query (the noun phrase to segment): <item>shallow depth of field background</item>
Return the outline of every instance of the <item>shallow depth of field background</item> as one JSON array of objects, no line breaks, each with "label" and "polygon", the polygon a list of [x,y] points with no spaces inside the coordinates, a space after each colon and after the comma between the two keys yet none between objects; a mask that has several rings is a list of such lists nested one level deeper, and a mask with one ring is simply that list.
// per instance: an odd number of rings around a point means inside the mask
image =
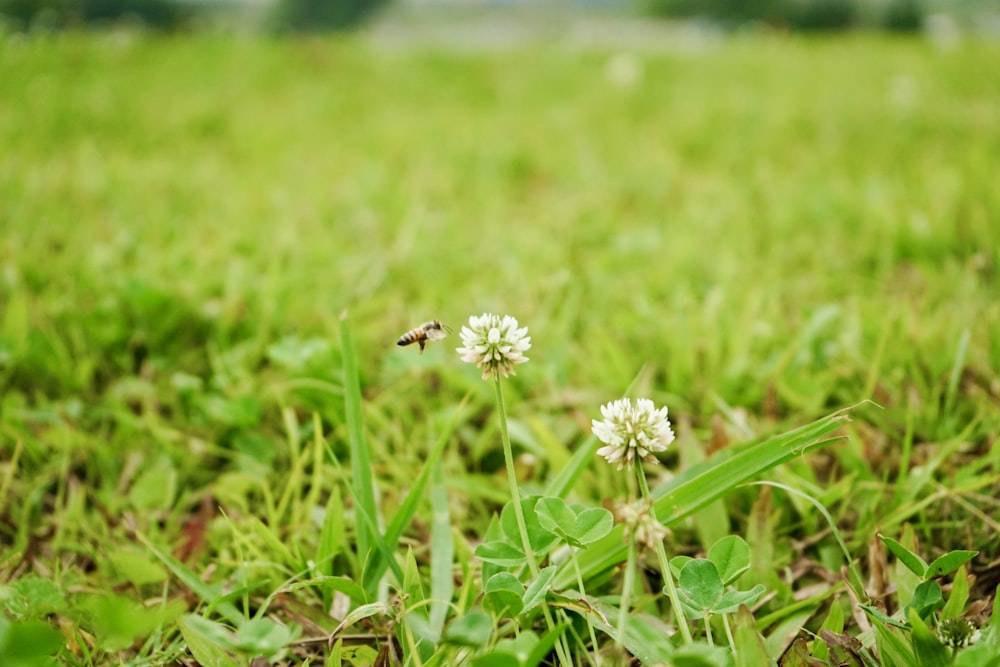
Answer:
[{"label": "shallow depth of field background", "polygon": [[[919,35],[804,36],[769,31],[603,43],[549,38],[481,48],[391,39],[392,32],[300,38],[202,33],[162,35],[125,30],[0,35],[0,537],[0,574],[7,583],[30,575],[54,580],[64,594],[122,584],[109,556],[123,549],[150,558],[132,535],[136,527],[163,549],[177,553],[195,516],[208,522],[203,542],[184,557],[194,571],[232,572],[229,525],[254,517],[268,486],[281,490],[288,468],[286,407],[307,426],[317,413],[336,452],[345,453],[339,320],[349,316],[359,357],[368,441],[386,506],[396,504],[433,438],[435,422],[468,394],[472,412],[443,459],[453,512],[463,532],[475,536],[504,501],[503,468],[491,391],[455,354],[456,335],[419,353],[394,345],[401,332],[432,318],[458,329],[470,314],[509,313],[530,329],[534,347],[509,388],[509,409],[526,489],[538,488],[587,436],[601,404],[633,390],[668,406],[681,439],[718,445],[797,425],[862,401],[843,440],[800,462],[798,473],[825,502],[860,557],[877,529],[894,535],[910,521],[935,548],[980,548],[984,582],[995,576],[999,536],[980,516],[995,516],[1000,457],[993,446],[1000,419],[1000,44],[980,37],[939,43]],[[575,494],[593,504],[621,488],[614,471],[596,459]],[[289,545],[308,545],[316,526],[282,526]],[[733,533],[758,492],[748,490],[732,501]],[[680,551],[704,548],[690,526],[673,537]],[[803,538],[790,505],[778,540]],[[960,504],[941,492],[971,478],[977,482]],[[203,506],[224,506],[226,520]]]}]

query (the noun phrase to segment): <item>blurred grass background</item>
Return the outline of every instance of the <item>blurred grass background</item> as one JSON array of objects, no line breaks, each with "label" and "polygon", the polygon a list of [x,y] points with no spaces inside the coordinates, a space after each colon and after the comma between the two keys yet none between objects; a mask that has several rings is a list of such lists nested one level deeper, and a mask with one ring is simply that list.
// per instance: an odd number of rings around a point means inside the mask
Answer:
[{"label": "blurred grass background", "polygon": [[[287,468],[316,411],[336,453],[345,453],[338,318],[350,313],[364,389],[366,433],[388,504],[407,486],[443,416],[470,391],[472,409],[444,460],[456,513],[475,534],[503,499],[502,466],[489,397],[474,369],[458,367],[455,337],[420,354],[394,345],[400,333],[432,317],[458,328],[471,313],[509,312],[530,328],[534,347],[511,387],[512,431],[529,491],[582,441],[599,406],[629,388],[669,405],[683,438],[722,445],[871,399],[843,444],[795,469],[830,495],[822,498],[860,549],[875,527],[915,519],[944,548],[968,545],[995,553],[997,535],[985,524],[955,522],[955,504],[924,505],[936,483],[961,485],[988,516],[997,472],[1000,218],[1000,73],[997,43],[972,39],[944,47],[931,41],[861,34],[835,39],[759,33],[682,48],[594,48],[564,42],[503,49],[392,48],[362,35],[294,40],[206,34],[159,35],[117,31],[0,36],[0,353],[3,569],[9,579],[33,571],[54,578],[63,590],[120,581],[105,556],[132,540],[130,515],[154,543],[183,549],[191,518],[206,517],[209,497],[238,522],[294,480]],[[210,529],[201,558],[228,573],[238,563],[221,520]],[[614,492],[610,472],[599,470],[580,489],[594,501]],[[310,541],[316,528],[307,522],[277,527],[294,545]],[[301,420],[302,432],[288,432],[289,413]]]}]

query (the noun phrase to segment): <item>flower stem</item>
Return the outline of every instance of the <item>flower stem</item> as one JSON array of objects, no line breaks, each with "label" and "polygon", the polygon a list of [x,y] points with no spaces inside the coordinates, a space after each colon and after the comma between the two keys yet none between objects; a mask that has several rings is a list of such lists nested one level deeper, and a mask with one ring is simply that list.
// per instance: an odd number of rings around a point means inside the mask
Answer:
[{"label": "flower stem", "polygon": [[[536,560],[536,556],[530,543],[514,466],[513,454],[507,426],[505,405],[499,375],[495,373],[495,390],[500,422],[501,435],[509,486],[520,537],[528,566],[533,578],[537,578],[540,572]],[[560,636],[556,643],[555,648],[560,659],[560,663],[564,665],[572,665],[568,649],[565,643],[565,636]],[[543,603],[542,608],[547,628],[551,631],[555,626],[551,613],[547,604]]]},{"label": "flower stem", "polygon": [[[586,595],[585,588],[577,556],[577,549],[570,546],[571,552],[571,559],[576,576],[578,585],[581,595]],[[587,621],[587,625],[590,636],[592,651],[595,656],[598,654],[598,642],[593,624]],[[586,655],[588,661],[592,666],[594,662],[589,655]]]},{"label": "flower stem", "polygon": [[[667,595],[670,601],[677,625],[685,643],[692,643],[692,636],[680,602],[678,594],[662,540],[656,540],[656,552],[662,573]],[[654,521],[658,521],[655,514],[655,507],[642,466],[640,464],[636,466],[637,475],[643,500],[647,504],[650,518]]]},{"label": "flower stem", "polygon": [[508,432],[503,395],[500,382],[499,375],[495,375],[495,390],[498,407],[502,442],[510,492],[523,549],[529,568],[533,576],[537,576],[539,572],[534,553],[529,540],[515,470],[512,449]]},{"label": "flower stem", "polygon": [[628,542],[627,561],[624,575],[623,586],[620,600],[617,639],[617,644],[620,648],[624,646],[626,630],[626,620],[628,616],[631,592],[634,585],[637,555],[637,547],[634,532]]}]

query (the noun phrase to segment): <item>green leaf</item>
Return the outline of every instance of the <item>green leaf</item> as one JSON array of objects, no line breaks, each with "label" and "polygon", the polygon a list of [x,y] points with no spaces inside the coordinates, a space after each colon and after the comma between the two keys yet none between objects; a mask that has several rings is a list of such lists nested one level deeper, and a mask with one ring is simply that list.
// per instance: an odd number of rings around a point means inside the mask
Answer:
[{"label": "green leaf", "polygon": [[731,590],[725,592],[717,602],[715,607],[712,613],[732,613],[738,610],[741,605],[749,606],[754,604],[767,590],[763,584],[757,584],[752,588],[745,591]]},{"label": "green leaf", "polygon": [[768,655],[764,642],[757,629],[753,616],[746,606],[740,606],[736,615],[735,626],[733,631],[735,644],[735,667],[762,667],[766,665],[774,665],[775,661]]},{"label": "green leaf", "polygon": [[942,607],[940,615],[941,620],[960,617],[963,613],[969,597],[969,579],[966,567],[963,565],[957,570],[953,579],[952,587],[947,600],[946,604]]},{"label": "green leaf", "polygon": [[953,572],[966,563],[972,560],[980,552],[976,551],[960,550],[954,550],[939,557],[932,562],[928,568],[927,574],[925,578],[934,578],[947,575]]},{"label": "green leaf", "polygon": [[733,667],[733,658],[731,652],[727,649],[720,646],[714,646],[697,642],[678,647],[673,653],[669,664],[673,667]]},{"label": "green leaf", "polygon": [[921,618],[926,618],[932,613],[941,607],[944,603],[941,587],[936,581],[923,581],[916,589],[913,597],[904,607],[907,611],[912,610],[916,611]]},{"label": "green leaf", "polygon": [[175,601],[160,607],[148,608],[127,598],[111,595],[97,594],[83,597],[77,605],[82,615],[82,624],[95,634],[101,647],[110,651],[122,650],[130,645],[136,640],[147,636],[157,628],[181,614],[183,610],[183,603]]},{"label": "green leaf", "polygon": [[898,559],[902,563],[912,572],[922,579],[927,577],[928,564],[922,558],[905,547],[894,539],[878,534],[879,538]]},{"label": "green leaf", "polygon": [[870,605],[862,604],[858,605],[862,609],[874,620],[881,623],[904,630],[910,629],[907,623],[894,619],[875,607]]},{"label": "green leaf", "polygon": [[520,662],[517,656],[510,652],[495,650],[495,651],[477,656],[471,662],[472,667],[520,667]]},{"label": "green leaf", "polygon": [[504,567],[513,567],[525,563],[525,555],[515,547],[506,541],[500,540],[482,543],[477,546],[474,552],[477,557],[486,562],[495,564]]},{"label": "green leaf", "polygon": [[53,581],[33,575],[29,575],[15,581],[8,586],[0,587],[0,600],[11,615],[21,619],[41,618],[50,614],[62,612],[66,607],[66,602],[59,588]]},{"label": "green leaf", "polygon": [[877,620],[874,624],[877,648],[883,667],[913,667],[916,663],[916,658],[906,642],[901,638],[899,633],[883,623]]},{"label": "green leaf", "polygon": [[544,601],[551,587],[551,582],[557,571],[557,566],[548,566],[540,571],[538,576],[528,587],[523,596],[524,602],[524,607],[523,612],[529,611]]},{"label": "green leaf", "polygon": [[951,656],[948,650],[930,629],[915,609],[910,608],[907,613],[911,629],[912,646],[916,655],[918,667],[947,667],[951,661]]},{"label": "green leaf", "polygon": [[178,624],[183,638],[192,654],[199,664],[205,667],[238,667],[240,663],[226,650],[233,648],[233,634],[217,623],[193,614],[188,614],[179,619]]},{"label": "green leaf", "polygon": [[488,643],[493,632],[493,621],[489,615],[481,611],[474,610],[454,620],[448,624],[444,639],[449,643],[476,648],[483,647]]},{"label": "green leaf", "polygon": [[154,464],[148,465],[135,481],[128,496],[133,506],[142,510],[165,510],[172,507],[177,490],[178,482],[178,472],[173,463],[167,457],[160,457]]},{"label": "green leaf", "polygon": [[614,517],[612,513],[604,508],[588,508],[579,513],[574,524],[572,537],[582,545],[591,544],[603,538],[610,533],[614,526]]},{"label": "green leaf", "polygon": [[[529,542],[536,556],[541,556],[559,542],[559,536],[544,528],[540,522],[535,507],[541,497],[534,496],[521,500],[521,502]],[[500,523],[502,529],[509,542],[514,545],[521,545],[520,533],[512,501],[506,504],[501,512]]]},{"label": "green leaf", "polygon": [[540,526],[550,532],[560,534],[565,537],[574,535],[574,527],[577,517],[563,499],[556,497],[541,497],[536,504],[535,509]]},{"label": "green leaf", "polygon": [[750,568],[750,547],[740,536],[731,535],[722,538],[710,548],[707,556],[717,567],[724,584],[731,584]]},{"label": "green leaf", "polygon": [[29,620],[21,622],[12,622],[0,614],[0,655],[3,659],[3,667],[34,667],[47,663],[46,659],[56,655],[66,640],[58,630],[41,620]]},{"label": "green leaf", "polygon": [[682,595],[686,597],[693,607],[704,613],[713,611],[723,595],[724,591],[723,583],[717,567],[714,563],[706,559],[693,559],[684,566],[680,573],[678,583]]},{"label": "green leaf", "polygon": [[108,557],[108,563],[116,574],[115,581],[120,582],[128,582],[137,587],[143,585],[163,582],[169,577],[165,568],[144,554],[131,551],[122,550],[111,553]]},{"label": "green leaf", "polygon": [[1000,647],[990,643],[982,642],[973,645],[959,652],[951,667],[1000,667]]},{"label": "green leaf", "polygon": [[504,652],[516,655],[519,665],[523,665],[524,660],[527,659],[539,642],[538,636],[533,632],[529,630],[525,630],[516,637],[512,638],[503,639],[497,642],[496,647],[497,652]]},{"label": "green leaf", "polygon": [[262,618],[250,619],[237,630],[235,640],[235,645],[237,649],[248,655],[261,655],[271,658],[277,658],[286,646],[297,639],[301,631],[299,627],[294,625],[288,626],[280,624],[268,618]]},{"label": "green leaf", "polygon": [[484,591],[483,606],[497,616],[515,617],[520,614],[524,606],[523,598],[525,591],[523,584],[512,574],[505,572],[501,572],[492,576],[485,584]]}]

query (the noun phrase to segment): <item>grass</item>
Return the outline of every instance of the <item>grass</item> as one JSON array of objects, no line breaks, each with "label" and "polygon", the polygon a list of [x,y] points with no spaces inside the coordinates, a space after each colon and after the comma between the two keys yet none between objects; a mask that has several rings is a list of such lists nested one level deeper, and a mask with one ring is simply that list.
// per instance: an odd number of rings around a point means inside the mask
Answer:
[{"label": "grass", "polygon": [[[473,313],[510,313],[531,329],[531,359],[503,389],[521,493],[559,496],[590,508],[627,498],[625,479],[595,456],[589,427],[601,404],[627,394],[668,404],[679,438],[659,467],[647,468],[658,517],[671,527],[667,553],[698,556],[727,534],[745,538],[753,558],[738,587],[762,583],[772,595],[751,615],[733,614],[734,638],[777,658],[800,631],[813,657],[830,656],[819,627],[860,638],[885,666],[930,649],[919,622],[908,625],[915,650],[886,625],[858,626],[848,589],[827,577],[845,566],[841,538],[869,588],[859,594],[898,610],[922,580],[879,551],[879,531],[931,560],[952,550],[973,549],[968,605],[988,604],[996,585],[1000,337],[1000,168],[998,45],[973,41],[945,51],[921,41],[864,37],[814,41],[775,36],[737,39],[698,51],[636,52],[637,82],[615,84],[606,52],[563,45],[487,53],[376,50],[360,42],[100,35],[0,36],[0,388],[0,650],[11,664],[170,664],[187,659],[233,665],[262,653],[293,662],[364,664],[377,658],[446,665],[505,647],[515,625],[542,658],[555,644],[585,665],[591,628],[599,628],[604,660],[613,660],[625,552],[621,529],[579,550],[587,595],[564,567],[535,601],[559,614],[549,635],[536,610],[503,620],[504,591],[483,589],[498,566],[473,557],[478,543],[507,539],[496,517],[510,498],[493,389],[454,354],[457,335],[420,353],[393,345],[403,331],[434,317],[457,328]],[[654,559],[647,560],[629,596],[638,615],[672,622]],[[620,640],[650,662],[673,651],[654,624]],[[794,594],[827,581],[803,606]],[[849,423],[830,415],[852,405]],[[761,475],[775,486],[744,486]]]}]

